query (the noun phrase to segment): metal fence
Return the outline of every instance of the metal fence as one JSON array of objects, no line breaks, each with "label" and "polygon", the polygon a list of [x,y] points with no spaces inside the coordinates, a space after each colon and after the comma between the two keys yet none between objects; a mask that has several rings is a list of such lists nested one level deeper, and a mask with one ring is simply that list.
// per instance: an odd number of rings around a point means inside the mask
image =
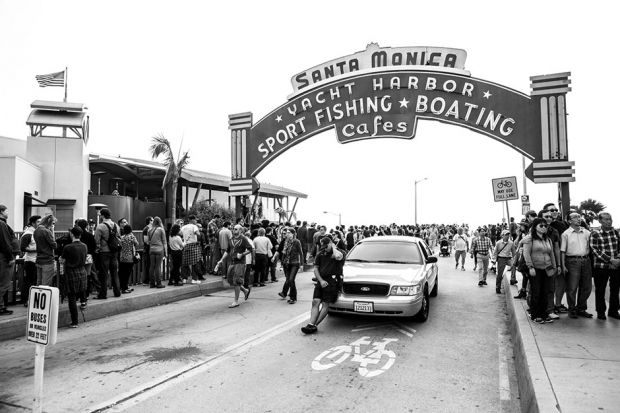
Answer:
[{"label": "metal fence", "polygon": [[[28,291],[24,291],[25,287],[24,280],[24,258],[17,258],[12,273],[13,274],[8,293],[4,298],[6,305],[13,305],[22,302],[22,294],[28,294]],[[141,258],[137,264],[134,264],[133,269],[128,282],[129,285],[140,285],[144,279],[148,279],[148,274],[144,274],[145,270],[143,251],[140,247],[137,251]],[[163,259],[161,275],[162,280],[168,280],[170,277],[170,264],[168,259]],[[56,269],[56,274],[52,286],[57,286],[58,280],[58,275],[60,272],[60,265],[58,261],[58,257],[55,257]],[[142,245],[143,240],[141,230],[132,232],[138,241],[138,245]],[[68,231],[57,231],[54,238],[59,239],[68,234]],[[19,240],[24,232],[16,232],[17,237]],[[112,289],[111,282],[108,282],[108,288]]]}]

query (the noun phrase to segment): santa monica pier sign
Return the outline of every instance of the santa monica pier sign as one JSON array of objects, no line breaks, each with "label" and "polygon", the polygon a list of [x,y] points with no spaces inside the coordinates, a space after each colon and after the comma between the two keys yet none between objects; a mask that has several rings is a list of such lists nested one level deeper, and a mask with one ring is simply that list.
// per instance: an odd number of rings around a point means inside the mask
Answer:
[{"label": "santa monica pier sign", "polygon": [[371,43],[365,51],[335,59],[296,74],[291,79],[293,90],[287,101],[254,124],[251,112],[229,115],[232,144],[232,172],[231,195],[247,195],[256,192],[259,186],[256,175],[272,161],[293,146],[325,130],[334,129],[339,143],[348,143],[366,139],[390,138],[414,139],[418,120],[429,119],[464,127],[508,145],[534,162],[526,173],[535,183],[551,182],[566,183],[574,181],[574,163],[568,161],[565,94],[570,91],[570,72],[530,77],[532,92],[528,95],[490,81],[474,78],[464,68],[467,55],[464,50],[436,47],[381,48]]}]

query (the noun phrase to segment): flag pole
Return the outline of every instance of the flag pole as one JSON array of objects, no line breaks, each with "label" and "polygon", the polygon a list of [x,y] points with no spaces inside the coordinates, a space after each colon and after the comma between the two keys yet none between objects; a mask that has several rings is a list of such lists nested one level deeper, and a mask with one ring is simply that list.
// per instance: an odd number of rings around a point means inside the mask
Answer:
[{"label": "flag pole", "polygon": [[[64,78],[64,82],[65,92],[64,101],[66,104],[67,100],[67,89],[68,71],[68,67],[65,68]],[[63,127],[63,138],[66,138],[66,127]]]},{"label": "flag pole", "polygon": [[67,100],[67,89],[68,73],[68,69],[66,66],[65,71],[65,77],[64,81],[65,87],[65,92],[64,101],[66,104]]}]

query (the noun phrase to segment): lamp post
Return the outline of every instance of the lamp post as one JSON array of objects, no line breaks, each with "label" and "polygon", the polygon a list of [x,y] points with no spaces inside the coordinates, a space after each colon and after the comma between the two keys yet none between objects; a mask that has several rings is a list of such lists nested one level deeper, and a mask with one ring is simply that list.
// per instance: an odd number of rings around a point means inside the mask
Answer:
[{"label": "lamp post", "polygon": [[339,217],[339,226],[341,226],[341,215],[340,213],[336,213],[328,211],[324,211],[323,213],[326,214],[330,214],[335,215]]},{"label": "lamp post", "polygon": [[415,191],[415,202],[414,206],[415,216],[415,223],[417,226],[417,185],[418,183],[428,179],[429,178],[424,178],[422,179],[417,181],[416,180],[414,185]]}]

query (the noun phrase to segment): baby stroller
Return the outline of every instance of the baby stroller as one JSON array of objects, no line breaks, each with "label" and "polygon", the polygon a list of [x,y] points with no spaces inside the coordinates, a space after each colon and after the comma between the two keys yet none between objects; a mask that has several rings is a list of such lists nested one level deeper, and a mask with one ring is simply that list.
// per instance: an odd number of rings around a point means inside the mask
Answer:
[{"label": "baby stroller", "polygon": [[449,240],[445,238],[444,238],[440,240],[440,255],[443,256],[450,256],[451,254],[451,244]]}]

